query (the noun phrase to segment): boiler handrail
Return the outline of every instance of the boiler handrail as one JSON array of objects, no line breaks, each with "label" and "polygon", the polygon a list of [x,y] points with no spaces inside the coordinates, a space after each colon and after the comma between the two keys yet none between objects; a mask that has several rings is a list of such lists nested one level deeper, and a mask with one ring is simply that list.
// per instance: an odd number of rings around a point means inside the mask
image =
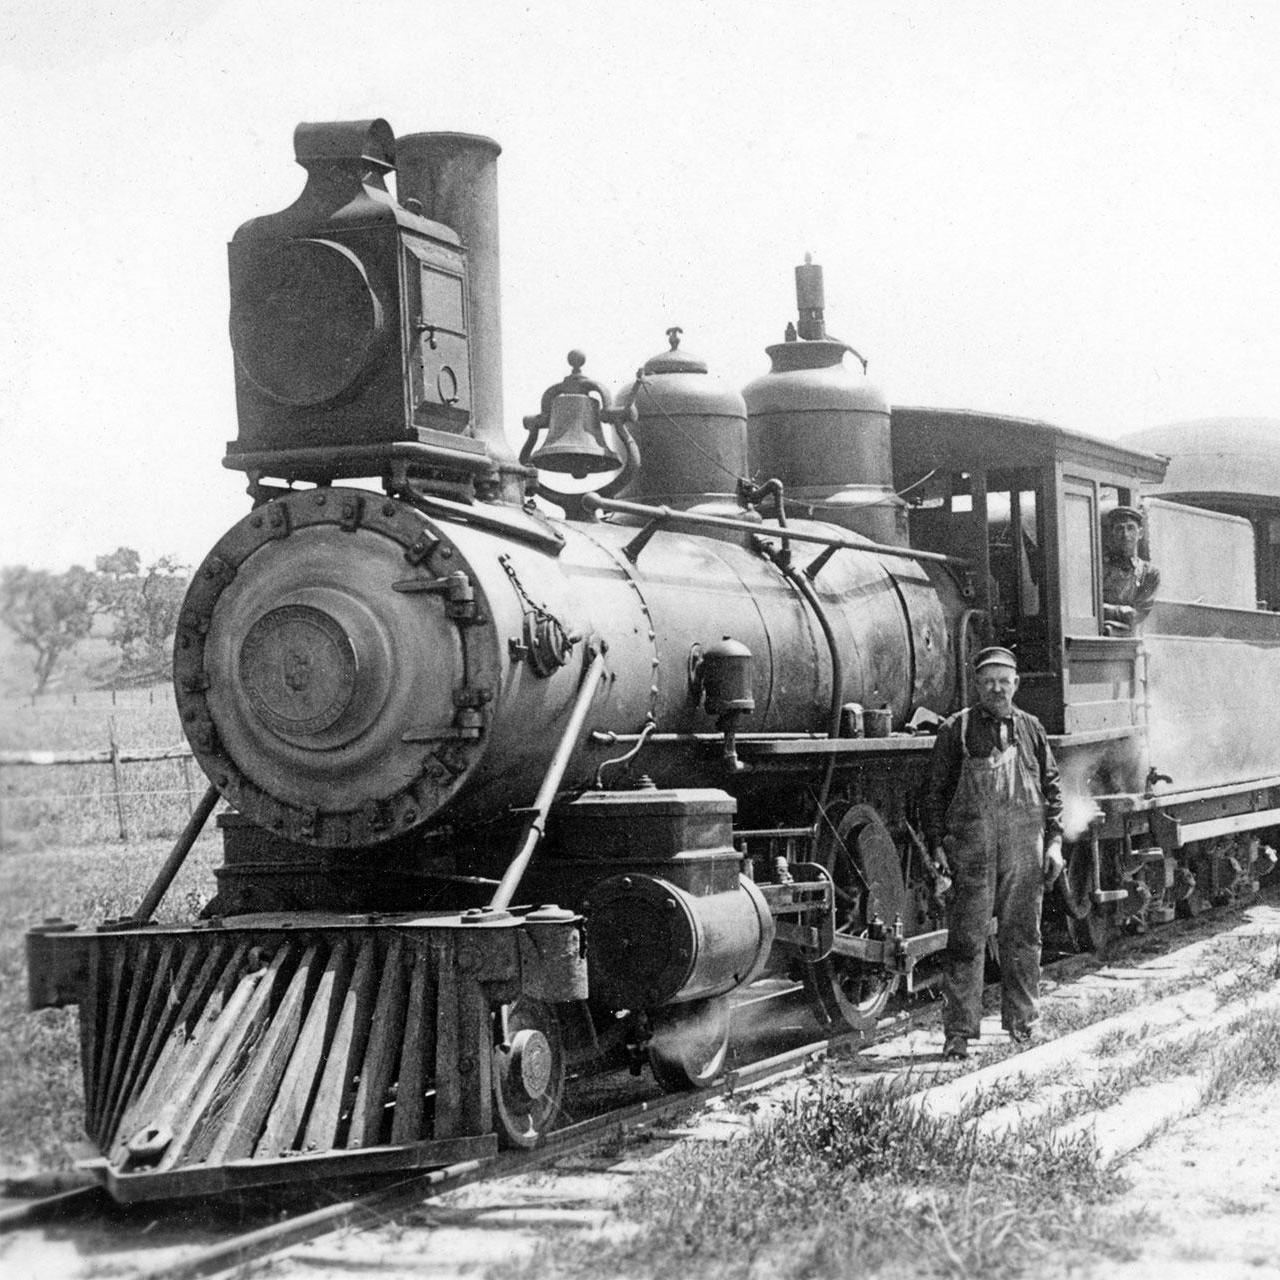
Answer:
[{"label": "boiler handrail", "polygon": [[654,521],[677,526],[722,528],[798,542],[803,542],[905,558],[924,562],[941,563],[967,569],[972,568],[971,562],[956,556],[881,543],[857,541],[837,536],[808,531],[790,524],[785,527],[773,527],[749,521],[601,497],[588,492],[581,499],[581,507],[588,512],[611,512],[640,516]]}]

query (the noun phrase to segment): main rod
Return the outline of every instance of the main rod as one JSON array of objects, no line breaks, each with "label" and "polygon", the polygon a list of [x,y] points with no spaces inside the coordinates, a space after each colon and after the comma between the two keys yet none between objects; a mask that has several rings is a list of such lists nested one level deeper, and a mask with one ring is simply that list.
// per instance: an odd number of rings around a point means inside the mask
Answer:
[{"label": "main rod", "polygon": [[581,507],[589,512],[611,512],[634,515],[674,526],[721,528],[796,541],[899,557],[925,562],[941,563],[970,569],[970,562],[962,558],[940,553],[871,542],[856,541],[834,535],[813,532],[791,525],[775,527],[731,518],[678,510],[663,506],[652,506],[616,499],[607,499],[588,492],[581,500]]}]

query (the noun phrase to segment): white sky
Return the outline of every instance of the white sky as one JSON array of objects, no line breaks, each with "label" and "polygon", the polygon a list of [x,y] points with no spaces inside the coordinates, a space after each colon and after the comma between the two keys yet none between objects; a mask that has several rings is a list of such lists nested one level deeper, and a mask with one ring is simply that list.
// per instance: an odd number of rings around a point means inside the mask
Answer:
[{"label": "white sky", "polygon": [[64,567],[124,544],[194,562],[247,507],[242,478],[219,465],[235,429],[224,245],[240,222],[291,203],[304,181],[290,144],[297,121],[385,116],[398,133],[451,128],[500,140],[506,415],[513,433],[580,345],[590,374],[616,388],[681,324],[686,346],[739,386],[768,367],[763,351],[794,313],[792,269],[808,249],[825,266],[828,328],[860,349],[890,401],[1006,410],[1109,436],[1168,421],[1217,414],[1280,416],[1280,5],[1232,3],[964,3],[904,5],[776,0],[515,3],[494,0],[9,0],[0,19],[0,153],[8,179],[0,297],[0,562]]}]

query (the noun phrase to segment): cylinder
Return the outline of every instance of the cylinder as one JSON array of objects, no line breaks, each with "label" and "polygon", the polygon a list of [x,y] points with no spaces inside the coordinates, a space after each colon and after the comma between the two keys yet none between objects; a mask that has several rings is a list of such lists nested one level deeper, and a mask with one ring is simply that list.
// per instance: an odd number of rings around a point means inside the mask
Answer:
[{"label": "cylinder", "polygon": [[611,1008],[651,1008],[724,994],[754,979],[764,967],[775,934],[774,923],[760,890],[743,876],[734,890],[697,896],[661,878],[636,873],[607,879],[592,889],[587,902],[589,983],[593,995]]},{"label": "cylinder", "polygon": [[514,463],[513,452],[504,432],[497,160],[502,148],[491,138],[461,133],[413,133],[396,139],[397,193],[402,204],[412,197],[421,203],[423,215],[454,229],[466,247],[470,309],[468,320],[471,357],[474,435],[486,443],[497,460]]}]

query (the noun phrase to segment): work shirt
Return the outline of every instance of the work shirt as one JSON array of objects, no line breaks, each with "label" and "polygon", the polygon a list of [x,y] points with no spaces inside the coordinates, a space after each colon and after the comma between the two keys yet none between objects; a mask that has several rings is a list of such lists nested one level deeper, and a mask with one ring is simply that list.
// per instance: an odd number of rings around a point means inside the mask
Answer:
[{"label": "work shirt", "polygon": [[[980,758],[1014,744],[1024,766],[1038,776],[1044,805],[1044,825],[1046,838],[1061,836],[1063,806],[1059,774],[1044,728],[1035,716],[1014,706],[1011,716],[999,719],[979,707],[973,707],[968,718],[967,753]],[[965,753],[960,740],[962,713],[957,713],[946,720],[940,727],[931,757],[929,782],[923,816],[926,836],[931,848],[940,844],[947,831],[947,812],[959,781]]]},{"label": "work shirt", "polygon": [[1150,612],[1160,584],[1159,570],[1153,565],[1137,556],[1130,558],[1108,554],[1104,561],[1103,588],[1103,601],[1107,604],[1133,607],[1140,621]]}]

